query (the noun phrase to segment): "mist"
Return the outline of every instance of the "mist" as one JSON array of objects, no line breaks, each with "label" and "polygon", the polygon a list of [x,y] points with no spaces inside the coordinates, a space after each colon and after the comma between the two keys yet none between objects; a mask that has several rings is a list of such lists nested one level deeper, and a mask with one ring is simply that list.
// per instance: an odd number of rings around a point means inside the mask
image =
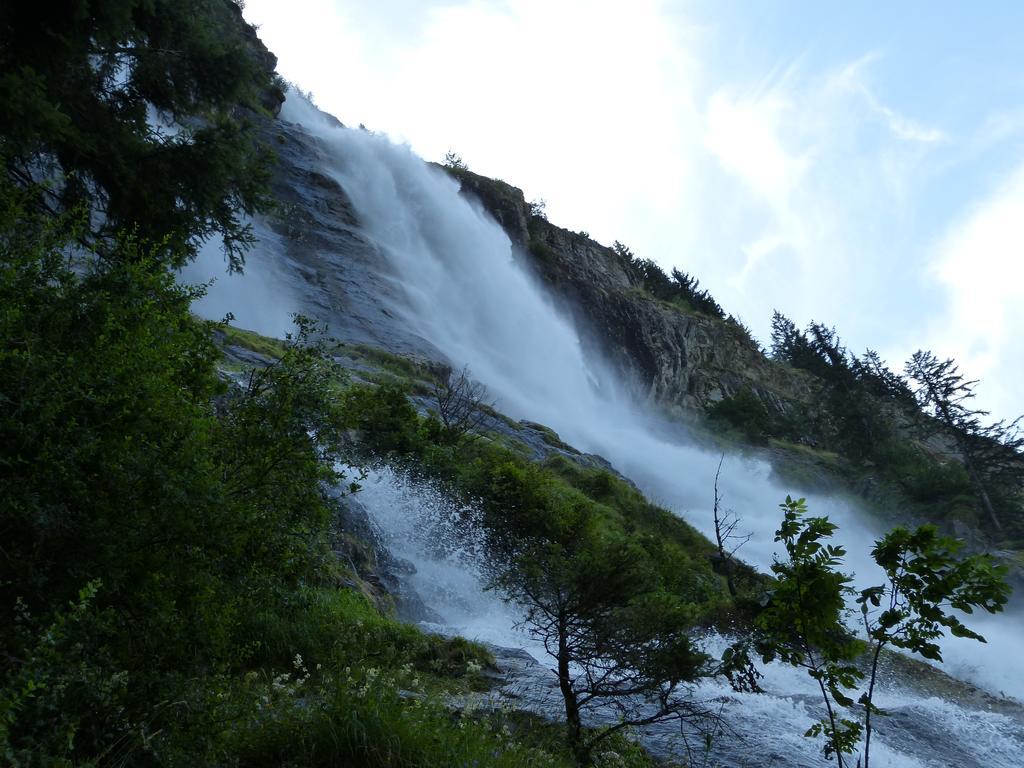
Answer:
[{"label": "mist", "polygon": [[193,311],[204,318],[219,322],[229,314],[233,316],[232,325],[271,337],[282,338],[293,329],[292,315],[301,311],[301,305],[289,287],[289,281],[275,256],[283,251],[279,236],[261,218],[252,222],[259,245],[247,253],[243,273],[228,272],[228,263],[218,240],[209,240],[202,245],[195,260],[183,267],[178,277],[184,283],[207,286],[205,295],[193,304]]},{"label": "mist", "polygon": [[[363,236],[376,246],[402,285],[393,311],[457,367],[467,366],[474,377],[485,384],[501,410],[515,418],[542,422],[578,449],[603,456],[651,498],[713,537],[713,484],[720,457],[688,441],[678,428],[670,430],[655,413],[635,402],[604,362],[584,353],[579,334],[567,316],[517,262],[507,235],[479,206],[460,195],[459,184],[446,173],[421,161],[411,150],[370,132],[342,129],[306,101],[291,94],[283,107],[282,118],[300,124],[327,148],[324,171],[334,177],[347,192],[363,226]],[[840,526],[835,538],[848,549],[845,567],[860,588],[885,581],[869,554],[873,544],[892,524],[874,518],[851,498],[812,492],[778,482],[767,462],[747,456],[727,455],[722,466],[720,488],[726,506],[741,518],[740,529],[752,536],[738,556],[765,571],[779,551],[773,539],[782,515],[777,505],[789,495],[806,497],[811,514],[826,515]],[[1002,615],[984,623],[989,630],[989,646],[963,641],[947,642],[949,669],[996,692],[1024,699],[1024,666],[993,670],[993,651],[1006,658],[1015,644],[1017,619]]]}]

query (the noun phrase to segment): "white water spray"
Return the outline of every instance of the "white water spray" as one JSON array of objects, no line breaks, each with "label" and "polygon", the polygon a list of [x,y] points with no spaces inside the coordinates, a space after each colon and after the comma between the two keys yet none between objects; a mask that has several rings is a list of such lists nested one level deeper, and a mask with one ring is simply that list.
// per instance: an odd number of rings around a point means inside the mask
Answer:
[{"label": "white water spray", "polygon": [[[369,238],[381,249],[405,295],[406,303],[395,308],[419,334],[444,353],[455,366],[467,365],[473,376],[485,384],[507,414],[548,424],[573,446],[605,457],[656,501],[678,512],[694,525],[707,531],[711,522],[712,484],[719,456],[656,437],[657,424],[628,398],[602,362],[585,357],[577,331],[515,262],[507,235],[486,213],[459,195],[459,183],[384,137],[338,127],[304,101],[290,97],[281,115],[317,135],[331,150],[329,171],[348,193]],[[771,562],[773,536],[781,516],[777,506],[787,493],[769,481],[770,467],[759,461],[729,456],[721,473],[726,505],[736,510],[754,535],[742,555],[763,568]],[[834,499],[811,497],[808,504],[816,514],[827,514],[841,525],[846,540],[868,541],[875,531],[858,518],[851,505]],[[866,556],[849,564],[861,574],[874,567]]]},{"label": "white water spray", "polygon": [[287,333],[294,330],[292,315],[300,310],[299,302],[289,287],[289,282],[269,254],[279,254],[282,250],[280,239],[262,219],[253,222],[253,231],[262,247],[248,253],[243,273],[229,273],[226,260],[218,240],[210,240],[203,244],[195,260],[186,265],[180,272],[180,278],[187,283],[207,286],[205,295],[193,305],[193,310],[203,316],[215,320],[221,320],[230,313],[238,327],[252,330],[265,336],[284,338]]},{"label": "white water spray", "polygon": [[[427,626],[470,639],[503,647],[522,647],[531,643],[528,634],[514,628],[520,617],[516,609],[500,600],[496,594],[486,589],[486,578],[481,569],[482,544],[464,529],[462,510],[449,497],[427,482],[420,481],[386,467],[376,467],[368,470],[356,498],[363,505],[377,529],[383,543],[393,555],[410,563],[416,570],[408,579],[408,584],[423,601],[428,610],[444,619],[444,626]],[[543,649],[533,649],[542,659]]]},{"label": "white water spray", "polygon": [[[468,365],[474,376],[486,384],[504,412],[550,425],[577,448],[602,455],[653,498],[708,533],[711,526],[712,482],[719,458],[689,445],[658,437],[658,423],[631,402],[601,362],[586,358],[574,327],[514,261],[508,236],[483,211],[460,196],[456,181],[381,136],[339,128],[306,103],[291,97],[284,106],[283,118],[300,124],[323,141],[329,154],[323,171],[334,176],[350,197],[368,238],[380,249],[405,301],[394,308],[410,327],[446,355],[454,366]],[[766,463],[730,456],[723,465],[721,486],[727,506],[737,511],[753,536],[741,556],[763,569],[769,565],[774,551],[773,536],[780,518],[777,505],[789,491],[773,483]],[[808,495],[808,505],[814,514],[827,515],[841,526],[839,537],[851,554],[846,563],[861,583],[880,583],[880,574],[868,556],[872,540],[883,530],[843,499]],[[804,676],[784,674],[775,696],[743,702],[751,714],[761,708],[779,738],[795,726],[782,704],[788,696],[816,695]],[[472,605],[463,617],[446,615],[446,619],[481,638],[495,630],[471,626],[473,610],[490,621],[513,623],[514,618]],[[981,715],[983,724],[1011,747],[995,751],[1019,753],[1020,735]],[[879,738],[881,765],[942,765],[930,758],[920,762],[887,749]],[[1024,699],[1024,673],[1003,681],[1002,690]],[[979,669],[991,668],[974,647],[963,646]],[[1015,765],[999,757],[989,763],[968,760],[965,764]],[[969,719],[964,710],[948,705],[963,715],[961,725]]]}]

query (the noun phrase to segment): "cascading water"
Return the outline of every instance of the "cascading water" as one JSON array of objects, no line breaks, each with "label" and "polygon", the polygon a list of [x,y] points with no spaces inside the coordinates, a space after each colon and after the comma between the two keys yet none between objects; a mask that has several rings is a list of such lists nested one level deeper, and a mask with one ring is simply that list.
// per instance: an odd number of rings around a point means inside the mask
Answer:
[{"label": "cascading water", "polygon": [[[444,618],[444,626],[427,626],[500,646],[524,648],[538,660],[550,662],[526,634],[516,630],[517,612],[486,589],[480,566],[480,545],[460,524],[462,510],[432,484],[382,466],[368,471],[358,497],[393,554],[412,563],[416,570],[409,581],[431,612]],[[1017,765],[1024,728],[1020,721],[1004,714],[972,710],[936,698],[917,695],[890,684],[878,692],[876,702],[891,713],[875,747],[876,764],[904,768],[936,768],[949,765],[982,767]],[[714,745],[711,764],[820,767],[820,746],[802,735],[817,719],[818,691],[803,671],[773,663],[764,670],[764,694],[736,694],[723,682],[706,682],[693,695],[710,704],[719,703],[728,730]],[[521,702],[556,717],[560,714],[560,698],[553,676],[544,669],[548,665],[520,665],[509,691]],[[676,726],[648,728],[641,733],[644,743],[657,755],[679,757],[680,736]],[[718,635],[705,638],[708,652],[719,656],[728,641]]]},{"label": "cascading water", "polygon": [[[395,309],[408,325],[457,365],[468,365],[474,377],[486,384],[504,412],[550,425],[576,447],[604,456],[652,497],[706,531],[711,527],[711,486],[719,458],[676,440],[660,438],[661,426],[627,397],[601,362],[585,356],[576,330],[514,261],[508,236],[487,215],[460,195],[457,183],[405,149],[364,131],[342,129],[301,99],[289,97],[281,116],[320,138],[328,152],[323,170],[343,186],[358,214],[365,237],[378,247],[404,299]],[[1007,716],[971,711],[948,703],[925,701],[894,689],[886,694],[909,722],[942,723],[947,735],[963,730],[947,760],[926,737],[917,745],[898,728],[880,731],[878,764],[903,765],[1017,765],[1023,741],[1019,723]],[[736,696],[709,684],[703,694],[727,697],[733,723],[752,722],[761,736],[760,754],[780,754],[780,764],[818,764],[817,746],[799,735],[817,709],[815,690],[804,675],[779,667],[768,671],[769,697]],[[723,465],[721,486],[728,506],[738,511],[753,536],[741,555],[762,569],[770,563],[779,516],[776,505],[787,494],[770,480],[770,469],[762,462],[730,456]],[[461,567],[467,579],[451,581],[451,590],[473,596],[462,615],[448,607],[445,619],[465,633],[490,639],[508,633],[515,617],[494,598],[483,594],[471,565],[420,550],[420,567],[429,573],[431,560]],[[840,525],[840,537],[852,554],[846,563],[862,583],[879,581],[868,555],[870,543],[882,527],[863,517],[852,503],[836,498],[808,496],[814,514],[827,514]],[[950,644],[945,651],[960,671],[983,683],[994,678],[993,668],[968,644]],[[1000,668],[999,689],[1024,700],[1024,671]],[[401,523],[368,505],[384,528]],[[1010,648],[1016,632],[1000,634]],[[481,628],[480,619],[505,626]],[[491,600],[486,611],[474,600]]]},{"label": "cascading water", "polygon": [[518,618],[517,611],[486,590],[486,581],[480,567],[482,546],[464,527],[462,510],[443,493],[431,485],[385,466],[367,470],[357,497],[376,527],[382,542],[393,555],[412,564],[416,571],[407,579],[432,615],[443,618],[445,624],[431,628],[500,646],[516,647],[529,643],[529,637],[515,628]]}]

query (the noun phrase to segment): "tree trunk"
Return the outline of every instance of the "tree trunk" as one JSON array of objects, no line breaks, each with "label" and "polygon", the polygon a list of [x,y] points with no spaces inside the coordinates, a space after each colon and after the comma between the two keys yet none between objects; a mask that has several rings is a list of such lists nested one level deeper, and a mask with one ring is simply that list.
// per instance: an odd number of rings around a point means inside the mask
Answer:
[{"label": "tree trunk", "polygon": [[577,764],[583,768],[590,765],[590,755],[583,742],[583,737],[581,717],[575,691],[573,690],[570,672],[570,660],[567,645],[567,630],[563,619],[559,619],[559,639],[557,659],[559,687],[563,697],[566,719],[568,741]]},{"label": "tree trunk", "polygon": [[713,509],[714,525],[718,550],[726,576],[728,591],[733,598],[738,597],[734,582],[731,555],[726,553],[722,527],[722,522],[719,516],[720,500],[718,489],[719,477],[724,457],[724,453],[718,465],[714,482],[714,502]]}]

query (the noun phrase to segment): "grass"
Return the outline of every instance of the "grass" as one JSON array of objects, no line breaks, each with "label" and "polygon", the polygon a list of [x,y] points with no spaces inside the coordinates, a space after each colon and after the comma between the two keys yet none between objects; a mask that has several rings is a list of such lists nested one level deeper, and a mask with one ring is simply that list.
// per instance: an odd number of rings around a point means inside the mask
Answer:
[{"label": "grass", "polygon": [[569,486],[581,492],[594,501],[612,510],[626,528],[638,530],[670,540],[699,560],[715,551],[714,545],[702,534],[685,521],[663,508],[651,503],[632,485],[607,470],[583,467],[562,456],[556,456],[547,460],[543,466]]},{"label": "grass", "polygon": [[817,463],[837,469],[841,467],[843,460],[839,454],[833,451],[817,448],[803,444],[775,438],[768,440],[770,446],[791,454],[811,460]]},{"label": "grass", "polygon": [[415,382],[424,382],[432,385],[441,379],[441,366],[431,365],[425,362],[412,359],[374,347],[362,344],[352,345],[343,344],[339,346],[344,353],[357,360],[370,364],[399,378]]},{"label": "grass", "polygon": [[224,324],[220,329],[224,336],[225,344],[241,347],[271,358],[280,358],[286,351],[286,342],[282,340],[263,336],[252,331]]},{"label": "grass", "polygon": [[272,711],[256,727],[244,732],[233,750],[240,767],[285,766],[350,766],[364,768],[470,768],[488,766],[499,768],[519,768],[525,766],[568,768],[570,760],[528,743],[529,733],[514,735],[499,717],[452,711],[441,700],[408,695],[404,687],[410,680],[379,673],[372,668],[342,670],[339,674],[325,676],[311,700],[316,706],[291,706]]},{"label": "grass", "polygon": [[553,429],[544,425],[533,422],[525,422],[524,425],[540,433],[545,443],[554,448],[576,455],[581,454],[578,450],[563,441]]}]

